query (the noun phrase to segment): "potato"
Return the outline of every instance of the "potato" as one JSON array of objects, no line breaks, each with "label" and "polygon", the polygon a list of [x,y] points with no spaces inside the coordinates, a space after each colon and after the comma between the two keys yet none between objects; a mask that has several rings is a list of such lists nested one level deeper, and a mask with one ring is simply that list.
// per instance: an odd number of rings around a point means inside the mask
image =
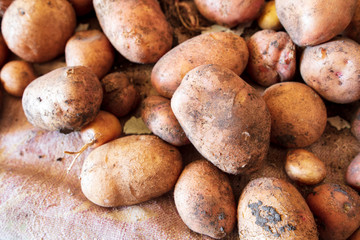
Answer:
[{"label": "potato", "polygon": [[213,238],[219,239],[224,237],[231,233],[234,227],[236,219],[236,205],[229,179],[226,174],[222,172],[209,162],[205,160],[198,160],[187,165],[181,174],[175,186],[174,193],[174,197],[176,208],[181,218],[190,229],[198,233],[207,235]]},{"label": "potato", "polygon": [[89,200],[98,205],[106,207],[113,207],[137,204],[146,201],[164,194],[173,188],[182,169],[182,161],[180,153],[176,148],[164,142],[156,136],[148,135],[133,135],[117,139],[109,142],[93,150],[84,161],[81,173],[81,188],[83,193]]},{"label": "potato", "polygon": [[36,77],[34,70],[31,64],[27,62],[20,60],[15,60],[9,62],[5,64],[1,70],[0,79],[1,77],[1,82],[6,92],[12,95],[17,97],[21,97],[27,85],[31,83]]},{"label": "potato", "polygon": [[104,96],[102,104],[102,108],[118,117],[121,117],[126,115],[132,110],[136,107],[140,100],[140,96],[138,91],[133,84],[130,83],[128,77],[123,73],[118,72],[114,72],[107,75],[101,80],[101,82],[104,92]]},{"label": "potato", "polygon": [[275,178],[264,178],[266,177],[253,180],[249,182],[243,191],[240,197],[238,207],[238,228],[240,239],[248,240],[253,239],[292,239],[307,240],[318,239],[315,221],[313,216],[303,197],[293,185],[283,180]]},{"label": "potato", "polygon": [[270,116],[264,101],[254,88],[253,88],[232,71],[224,67],[217,65],[210,64],[199,66],[188,72],[175,92],[171,101],[171,107],[182,128],[190,141],[200,153],[208,160],[223,171],[232,174],[239,174],[256,170],[260,168],[267,153],[269,145],[270,129]]},{"label": "potato", "polygon": [[285,166],[285,170],[290,179],[309,185],[316,184],[320,183],[326,176],[326,168],[324,163],[316,156],[312,153],[304,149],[294,149],[289,151],[288,152],[286,158]]},{"label": "potato", "polygon": [[346,176],[346,181],[350,186],[359,191],[360,191],[360,153],[352,160],[347,169]]},{"label": "potato", "polygon": [[355,117],[354,117],[351,122],[351,131],[354,136],[360,141],[360,107],[356,110]]},{"label": "potato", "polygon": [[14,0],[0,0],[0,17],[4,17],[3,16],[5,12],[9,6]]},{"label": "potato", "polygon": [[1,28],[2,28],[2,33],[9,49],[21,58],[29,62],[44,62],[53,59],[64,52],[66,41],[70,38],[74,31],[76,24],[76,18],[74,10],[69,2],[65,0],[38,0],[34,1],[22,0],[17,0],[10,5],[3,16]]},{"label": "potato", "polygon": [[259,27],[262,29],[281,30],[282,26],[277,15],[275,5],[275,1],[273,0],[269,0],[271,1],[266,2],[264,7],[262,9],[259,17],[257,20]]},{"label": "potato", "polygon": [[95,0],[93,2],[95,11],[100,24],[103,31],[115,48],[127,59],[132,62],[139,63],[154,63],[172,47],[172,29],[161,10],[159,3],[155,0],[141,0],[117,1]]},{"label": "potato", "polygon": [[155,65],[151,74],[151,80],[152,84],[159,94],[170,99],[179,85],[180,85],[181,81],[188,71],[198,66],[206,64],[216,64],[228,68],[239,75],[243,72],[247,64],[249,55],[245,40],[241,37],[229,32],[218,32],[216,33],[209,33],[200,35],[190,39],[180,44],[171,50],[160,59]]},{"label": "potato", "polygon": [[296,50],[295,45],[291,40],[287,33],[283,32],[276,32],[272,30],[264,30],[256,32],[247,42],[249,51],[249,59],[247,67],[247,71],[251,77],[251,79],[263,86],[269,86],[276,83],[291,80],[295,74],[296,64]]},{"label": "potato", "polygon": [[356,3],[357,1],[355,12],[352,19],[350,23],[344,31],[343,35],[359,43],[360,43],[360,1],[357,0]]},{"label": "potato", "polygon": [[313,47],[307,47],[303,53],[300,62],[300,70],[303,80],[323,97],[328,100],[337,103],[349,103],[360,99],[360,45],[349,39],[341,38]]},{"label": "potato", "polygon": [[213,22],[215,22],[221,25],[225,25],[229,27],[233,27],[241,23],[249,22],[257,18],[262,7],[264,3],[264,0],[227,0],[223,1],[201,0],[194,0],[195,3],[199,11],[204,17]]},{"label": "potato", "polygon": [[316,187],[307,197],[307,202],[310,208],[317,220],[320,237],[327,240],[334,240],[347,239],[360,225],[360,197],[354,190],[347,186],[333,183],[327,183]]},{"label": "potato", "polygon": [[342,32],[349,24],[355,11],[357,0],[332,0],[330,5],[328,0],[275,0],[277,14],[282,25],[295,43],[300,46],[317,45],[326,42]]},{"label": "potato", "polygon": [[263,96],[271,116],[271,142],[289,148],[299,148],[311,145],[313,143],[320,138],[325,129],[327,121],[327,113],[325,105],[321,98],[311,88],[304,84],[296,82],[285,82],[275,84],[269,87],[264,91]]},{"label": "potato", "polygon": [[348,240],[360,240],[360,228],[358,228],[351,236]]},{"label": "potato", "polygon": [[93,7],[92,0],[69,0],[69,1],[72,5],[75,11],[77,16],[82,16],[86,14],[87,14],[93,10]]},{"label": "potato", "polygon": [[103,94],[100,82],[94,73],[86,67],[80,66],[75,67],[64,67],[56,69],[32,81],[25,89],[22,100],[22,106],[28,121],[36,127],[43,129],[52,131],[59,130],[64,133],[80,129],[80,128],[93,120],[99,112]]},{"label": "potato", "polygon": [[97,30],[87,30],[78,32],[68,40],[65,48],[65,52],[66,62],[67,66],[77,66],[79,65],[89,67],[97,76],[100,79],[109,71],[113,64],[114,60],[114,51],[111,44],[104,34]]},{"label": "potato", "polygon": [[171,108],[169,99],[159,96],[149,96],[142,102],[141,116],[144,122],[149,129],[156,135],[165,141],[171,144],[176,146],[180,146],[185,145],[190,143],[174,114]]}]

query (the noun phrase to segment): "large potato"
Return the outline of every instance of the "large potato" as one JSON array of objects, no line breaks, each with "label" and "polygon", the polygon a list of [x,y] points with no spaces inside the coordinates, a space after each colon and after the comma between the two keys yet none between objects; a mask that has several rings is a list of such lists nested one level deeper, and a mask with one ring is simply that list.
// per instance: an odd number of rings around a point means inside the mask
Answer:
[{"label": "large potato", "polygon": [[161,10],[159,3],[155,0],[136,0],[118,1],[94,0],[93,3],[96,14],[103,31],[115,48],[126,58],[130,61],[138,63],[154,63],[172,47],[172,29]]},{"label": "large potato", "polygon": [[360,45],[354,41],[346,38],[341,38],[319,45],[312,47],[307,47],[303,52],[300,63],[300,70],[303,80],[323,97],[328,100],[337,103],[349,103],[360,99]]},{"label": "large potato", "polygon": [[292,39],[297,45],[301,46],[316,45],[327,41],[339,34],[348,26],[354,14],[357,0],[332,0],[330,5],[328,0],[275,0],[277,14],[281,23]]},{"label": "large potato", "polygon": [[222,172],[209,162],[205,160],[198,160],[187,165],[181,174],[175,186],[174,193],[174,198],[177,210],[180,216],[184,222],[189,228],[198,233],[204,234],[217,239],[222,238],[231,233],[235,224],[236,218],[236,204],[230,182],[226,174]]},{"label": "large potato", "polygon": [[289,183],[283,180],[275,178],[259,178],[249,182],[243,191],[240,197],[238,207],[238,227],[240,239],[248,240],[269,239],[314,240],[318,239],[316,226],[314,218],[305,200],[295,187]]},{"label": "large potato", "polygon": [[72,36],[76,23],[76,18],[74,10],[69,2],[65,0],[38,0],[34,1],[24,0],[15,0],[8,8],[3,16],[1,28],[5,40],[10,50],[23,59],[30,62],[44,62],[52,59],[64,52],[66,41]]},{"label": "large potato", "polygon": [[253,171],[261,167],[263,161],[267,154],[269,145],[270,129],[270,116],[264,101],[254,88],[249,85],[233,72],[225,67],[210,64],[197,67],[190,71],[184,78],[179,87],[175,92],[171,101],[171,106],[175,115],[187,136],[196,149],[208,160],[225,172],[233,174],[238,174]]},{"label": "large potato", "polygon": [[157,137],[150,135],[133,135],[114,140],[97,148],[88,155],[83,164],[81,175],[81,188],[84,194],[89,200],[98,205],[106,207],[111,207],[131,205],[143,202],[159,196],[171,190],[175,184],[182,168],[182,161],[180,153],[176,148],[166,143]]},{"label": "large potato", "polygon": [[65,67],[56,69],[32,81],[25,89],[22,100],[22,104],[26,117],[31,124],[42,129],[54,131],[59,130],[64,133],[79,129],[86,124],[90,122],[95,118],[99,111],[103,95],[101,84],[95,74],[90,71],[87,67],[78,66],[76,67]]},{"label": "large potato", "polygon": [[216,64],[228,68],[239,75],[243,72],[247,64],[249,55],[247,46],[243,38],[232,33],[227,32],[218,32],[216,33],[209,33],[200,35],[190,39],[180,44],[171,50],[158,61],[152,70],[151,79],[152,84],[160,95],[171,99],[171,97],[181,82],[186,73],[195,67],[206,64]]}]

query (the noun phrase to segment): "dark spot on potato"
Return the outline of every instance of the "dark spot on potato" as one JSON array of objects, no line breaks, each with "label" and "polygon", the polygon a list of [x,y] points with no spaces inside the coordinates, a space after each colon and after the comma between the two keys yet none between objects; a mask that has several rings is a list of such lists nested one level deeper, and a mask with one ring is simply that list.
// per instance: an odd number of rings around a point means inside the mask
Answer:
[{"label": "dark spot on potato", "polygon": [[60,157],[55,160],[57,161],[62,161],[63,159],[64,158]]},{"label": "dark spot on potato", "polygon": [[36,99],[40,102],[42,102],[42,101],[41,97],[39,97]]},{"label": "dark spot on potato", "polygon": [[18,11],[21,16],[25,15],[25,11],[21,8],[19,8]]}]

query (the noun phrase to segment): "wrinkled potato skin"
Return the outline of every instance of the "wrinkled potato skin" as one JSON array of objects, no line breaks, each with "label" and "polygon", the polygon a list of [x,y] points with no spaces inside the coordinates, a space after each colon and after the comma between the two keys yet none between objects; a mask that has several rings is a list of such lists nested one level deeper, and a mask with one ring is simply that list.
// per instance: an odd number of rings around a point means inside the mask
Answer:
[{"label": "wrinkled potato skin", "polygon": [[65,54],[66,62],[67,66],[85,66],[90,68],[97,76],[100,79],[110,70],[113,64],[114,60],[114,52],[113,48],[111,44],[104,34],[98,30],[89,30],[85,31],[81,31],[74,34],[68,41],[65,48]]},{"label": "wrinkled potato skin", "polygon": [[171,101],[171,107],[176,117],[190,141],[201,154],[208,160],[223,171],[232,174],[239,174],[253,171],[261,167],[263,161],[267,154],[269,145],[270,125],[270,115],[267,109],[264,101],[254,88],[249,85],[237,75],[229,69],[216,65],[203,65],[193,69],[185,76],[179,87],[175,92]]},{"label": "wrinkled potato skin", "polygon": [[343,104],[353,102],[360,99],[360,45],[349,39],[343,38],[335,40],[313,47],[307,47],[303,53],[300,62],[300,70],[303,80],[323,97],[328,100],[337,103]]},{"label": "wrinkled potato skin", "polygon": [[222,172],[209,162],[205,160],[198,160],[187,165],[181,174],[175,186],[174,193],[174,198],[177,210],[184,223],[192,230],[198,233],[203,234],[218,239],[222,238],[231,233],[234,227],[236,219],[236,204],[230,182],[226,174]]},{"label": "wrinkled potato skin", "polygon": [[348,167],[347,169],[346,176],[346,182],[352,187],[358,191],[360,191],[360,154],[358,154],[351,162]]},{"label": "wrinkled potato skin", "polygon": [[311,210],[318,221],[318,228],[321,239],[332,240],[347,239],[360,226],[360,196],[354,190],[347,186],[338,184],[326,183],[314,188],[313,192],[307,196],[307,202]]},{"label": "wrinkled potato skin", "polygon": [[267,107],[271,115],[271,142],[289,148],[298,148],[307,146],[313,143],[320,138],[325,129],[327,121],[327,113],[325,105],[321,98],[311,88],[304,84],[296,82],[285,82],[275,84],[266,89],[263,94],[263,97],[267,105]]},{"label": "wrinkled potato skin", "polygon": [[243,191],[240,197],[238,207],[238,226],[240,239],[249,240],[267,239],[296,240],[301,240],[305,239],[310,240],[318,240],[316,225],[314,218],[303,197],[293,185],[283,180],[275,178],[259,178],[249,182]]},{"label": "wrinkled potato skin", "polygon": [[195,3],[199,11],[204,17],[213,22],[230,27],[234,27],[240,23],[243,23],[251,21],[257,18],[264,3],[264,0],[243,0],[239,1],[233,0],[224,0],[220,1],[206,0],[194,0]]},{"label": "wrinkled potato skin", "polygon": [[77,16],[82,16],[92,11],[93,9],[93,7],[92,0],[69,0],[69,1],[72,5],[75,11]]},{"label": "wrinkled potato skin", "polygon": [[304,184],[311,185],[319,183],[326,177],[326,168],[324,163],[317,157],[312,153],[306,150],[302,149],[293,149],[288,152],[286,157],[285,168],[287,174],[292,180],[300,182]]},{"label": "wrinkled potato skin", "polygon": [[113,207],[137,204],[159,196],[169,191],[174,187],[182,168],[182,161],[180,152],[174,147],[166,143],[157,137],[150,135],[133,135],[117,139],[109,142],[97,148],[90,153],[84,162],[81,174],[81,187],[84,194],[89,200],[98,205],[106,207]]},{"label": "wrinkled potato skin", "polygon": [[88,68],[81,66],[75,67],[65,67],[56,69],[32,81],[27,87],[24,92],[22,100],[22,104],[26,117],[31,124],[42,129],[52,131],[59,130],[65,133],[80,129],[80,128],[93,120],[99,112],[103,94],[100,82],[94,73]]},{"label": "wrinkled potato skin", "polygon": [[70,38],[74,31],[76,24],[76,16],[74,10],[69,2],[65,0],[38,0],[34,1],[18,0],[13,2],[6,11],[2,20],[2,33],[9,49],[21,58],[29,62],[44,62],[53,59],[64,52],[66,41]]},{"label": "wrinkled potato skin", "polygon": [[243,72],[247,64],[249,55],[245,40],[243,38],[231,33],[219,32],[217,33],[213,33],[203,34],[190,39],[180,44],[171,50],[160,59],[155,65],[152,71],[151,78],[152,84],[159,94],[170,99],[177,88],[188,71],[198,66],[206,64],[217,64],[230,69],[239,75]]},{"label": "wrinkled potato skin", "polygon": [[114,72],[107,75],[101,80],[101,82],[104,92],[104,96],[102,104],[102,108],[118,117],[118,118],[126,115],[132,110],[136,107],[140,100],[140,96],[138,91],[133,84],[130,83],[128,77],[123,73],[118,72]]},{"label": "wrinkled potato skin", "polygon": [[281,23],[295,44],[302,46],[317,45],[326,42],[342,32],[349,24],[355,11],[357,0],[333,0],[330,5],[328,0],[275,0],[277,14]]},{"label": "wrinkled potato skin", "polygon": [[142,104],[141,116],[144,122],[151,131],[156,135],[165,141],[175,146],[180,146],[185,145],[190,143],[174,114],[171,108],[170,101],[169,99],[159,96],[150,96],[145,99]]},{"label": "wrinkled potato skin", "polygon": [[250,75],[251,79],[263,86],[269,86],[279,82],[287,81],[292,79],[295,73],[296,67],[296,52],[295,45],[291,40],[287,33],[283,32],[276,32],[272,30],[262,30],[251,36],[247,43],[249,51],[249,61],[247,67],[247,71]]},{"label": "wrinkled potato skin", "polygon": [[172,29],[161,10],[159,3],[155,0],[134,0],[116,1],[94,0],[93,3],[96,14],[102,29],[105,34],[114,47],[127,59],[132,62],[139,63],[154,63],[171,48],[173,38],[172,33]]}]

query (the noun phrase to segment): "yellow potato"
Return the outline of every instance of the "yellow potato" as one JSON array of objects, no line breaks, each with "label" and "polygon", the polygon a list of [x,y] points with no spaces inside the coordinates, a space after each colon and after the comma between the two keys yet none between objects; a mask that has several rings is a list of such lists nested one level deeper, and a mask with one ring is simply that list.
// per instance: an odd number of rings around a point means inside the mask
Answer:
[{"label": "yellow potato", "polygon": [[273,0],[268,2],[267,2],[262,10],[260,15],[258,19],[257,20],[259,27],[263,29],[279,30],[283,27],[282,26],[276,12],[275,3],[275,1]]}]

